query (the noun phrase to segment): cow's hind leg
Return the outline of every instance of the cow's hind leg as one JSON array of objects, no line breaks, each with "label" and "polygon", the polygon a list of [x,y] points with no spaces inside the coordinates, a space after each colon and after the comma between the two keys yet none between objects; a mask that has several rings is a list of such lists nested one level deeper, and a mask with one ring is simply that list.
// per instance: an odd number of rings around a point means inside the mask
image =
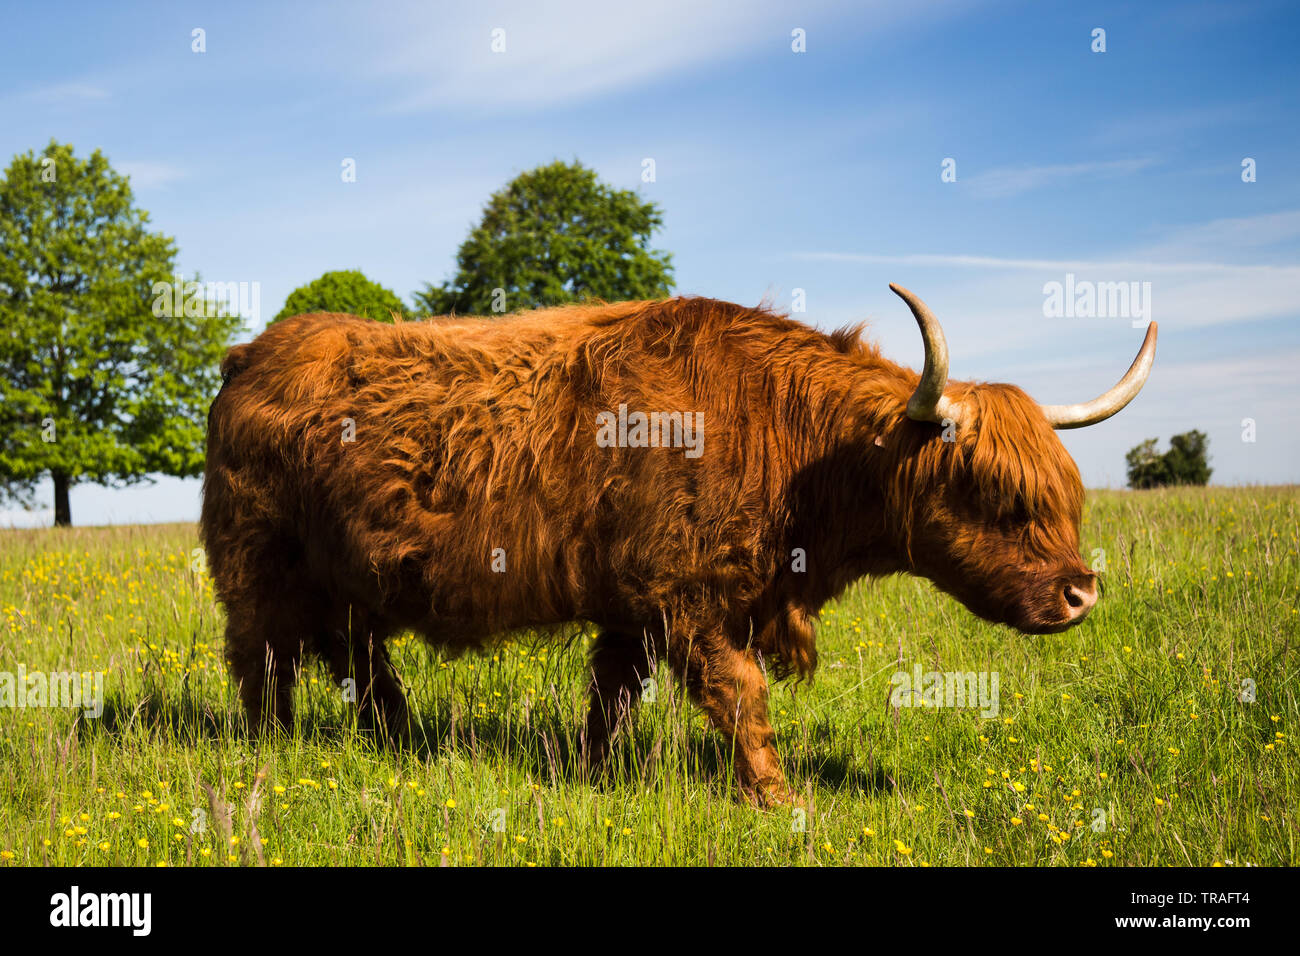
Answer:
[{"label": "cow's hind leg", "polygon": [[798,798],[786,785],[775,746],[775,734],[767,715],[767,680],[752,650],[738,648],[719,636],[711,635],[688,646],[671,645],[669,659],[675,674],[685,685],[692,699],[708,716],[714,728],[724,736],[732,747],[735,779],[743,795],[757,805],[798,802]]},{"label": "cow's hind leg", "polygon": [[401,683],[393,669],[385,644],[389,632],[361,608],[350,607],[342,612],[324,637],[321,652],[337,685],[343,689],[346,701],[357,704],[361,724],[376,730],[389,742],[401,744],[409,742],[411,735],[411,718]]},{"label": "cow's hind leg", "polygon": [[290,730],[293,722],[292,693],[299,668],[303,646],[315,629],[315,617],[309,602],[297,600],[285,588],[283,580],[275,580],[249,589],[244,593],[227,598],[226,657],[244,707],[250,732],[256,735],[273,728]]},{"label": "cow's hind leg", "polygon": [[591,684],[583,754],[587,767],[592,770],[600,768],[608,755],[611,743],[620,723],[640,698],[646,681],[654,672],[654,648],[651,636],[609,630],[600,632],[590,653]]}]

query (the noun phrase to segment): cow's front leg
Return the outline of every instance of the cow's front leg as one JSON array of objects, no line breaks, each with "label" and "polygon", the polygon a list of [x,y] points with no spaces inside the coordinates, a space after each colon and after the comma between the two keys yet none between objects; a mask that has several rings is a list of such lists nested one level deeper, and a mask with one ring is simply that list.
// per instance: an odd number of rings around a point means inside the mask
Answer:
[{"label": "cow's front leg", "polygon": [[787,787],[775,746],[775,733],[768,719],[767,706],[767,681],[752,651],[738,649],[726,641],[697,643],[674,666],[695,702],[708,716],[714,728],[723,734],[732,748],[736,781],[743,795],[757,805],[798,802],[797,796]]},{"label": "cow's front leg", "polygon": [[607,757],[612,739],[620,724],[642,695],[644,681],[654,674],[654,651],[650,636],[614,631],[602,631],[594,643],[590,657],[591,680],[589,713],[587,719],[583,754],[586,765],[592,771],[600,769]]}]

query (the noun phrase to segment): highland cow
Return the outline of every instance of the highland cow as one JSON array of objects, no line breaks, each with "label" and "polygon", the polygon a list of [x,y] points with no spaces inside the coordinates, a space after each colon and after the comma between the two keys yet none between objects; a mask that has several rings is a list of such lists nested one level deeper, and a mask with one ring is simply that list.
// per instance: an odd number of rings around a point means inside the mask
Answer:
[{"label": "highland cow", "polygon": [[[1099,422],[1125,406],[1143,385],[1155,354],[1154,322],[1130,370],[1113,390],[1085,405],[1042,407],[1013,385],[949,382],[943,330],[919,298],[893,285],[914,313],[925,343],[925,365],[919,375],[884,358],[853,329],[826,334],[778,314],[703,298],[556,307],[499,319],[453,318],[385,324],[337,314],[301,315],[274,324],[251,343],[232,348],[222,365],[224,384],[210,412],[201,530],[218,596],[227,611],[226,654],[252,729],[291,722],[291,693],[304,649],[324,659],[336,681],[355,679],[361,710],[382,730],[402,737],[411,720],[384,639],[407,628],[450,652],[481,648],[502,633],[579,621],[595,625],[584,755],[596,767],[659,658],[733,747],[736,781],[757,803],[789,799],[767,714],[768,677],[810,676],[817,662],[813,624],[820,608],[858,578],[904,572],[926,577],[982,618],[1032,633],[1057,632],[1080,622],[1097,600],[1097,576],[1080,560],[1079,528],[1084,492],[1077,468],[1052,430]],[[684,441],[687,424],[700,432],[694,455]]]}]

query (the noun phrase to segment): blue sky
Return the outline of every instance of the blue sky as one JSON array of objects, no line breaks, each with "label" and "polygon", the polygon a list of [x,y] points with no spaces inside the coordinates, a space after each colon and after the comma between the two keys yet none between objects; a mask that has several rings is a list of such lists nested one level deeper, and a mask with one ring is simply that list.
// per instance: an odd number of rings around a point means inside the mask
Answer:
[{"label": "blue sky", "polygon": [[[1145,392],[1116,419],[1062,436],[1091,486],[1123,485],[1123,452],[1142,439],[1198,428],[1209,432],[1215,483],[1280,483],[1300,480],[1300,438],[1291,410],[1300,407],[1300,132],[1300,8],[1284,2],[1179,3],[909,2],[714,4],[678,0],[633,5],[598,3],[72,4],[7,9],[0,41],[0,161],[58,138],[84,155],[99,147],[131,182],[157,228],[177,238],[180,268],[210,280],[261,283],[260,329],[293,288],[331,269],[358,268],[403,296],[450,273],[455,252],[488,195],[519,172],[557,158],[582,160],[613,185],[634,189],[663,206],[666,223],[655,244],[674,253],[677,291],[784,307],[803,288],[807,321],[828,328],[863,319],[891,357],[919,366],[922,348],[912,319],[886,285],[898,281],[924,297],[946,325],[954,377],[1016,382],[1046,404],[1090,399],[1124,373],[1143,335],[1129,317],[1047,317],[1043,285],[1055,281],[1150,283],[1150,316],[1161,324],[1160,352]],[[171,480],[124,492],[79,485],[71,495],[75,523],[196,519],[199,482]],[[0,512],[0,523],[48,523],[49,513]],[[655,159],[656,182],[641,182],[643,159]],[[357,182],[339,176],[344,158],[356,160]],[[205,30],[206,53],[192,52],[193,29]],[[794,29],[806,31],[806,53],[791,50]],[[1105,29],[1106,52],[1092,52],[1094,28]],[[1256,182],[1242,182],[1243,159],[1255,160]],[[505,52],[490,50],[495,28],[505,29]],[[943,160],[955,161],[956,182],[941,181]],[[1256,441],[1242,441],[1245,418],[1255,420]]]}]

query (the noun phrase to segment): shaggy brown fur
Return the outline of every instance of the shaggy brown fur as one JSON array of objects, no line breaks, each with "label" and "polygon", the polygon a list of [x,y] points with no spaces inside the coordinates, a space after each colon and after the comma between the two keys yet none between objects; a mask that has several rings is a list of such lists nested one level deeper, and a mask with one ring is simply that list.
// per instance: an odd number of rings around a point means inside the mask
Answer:
[{"label": "shaggy brown fur", "polygon": [[[1039,633],[1071,623],[1062,588],[1094,580],[1077,553],[1083,489],[1075,466],[1033,401],[1014,386],[950,382],[947,394],[978,413],[947,442],[940,426],[908,420],[904,408],[919,376],[885,359],[853,330],[827,335],[772,312],[701,298],[546,309],[503,319],[443,319],[387,325],[333,313],[298,316],[273,325],[252,343],[232,349],[222,366],[227,380],[211,411],[201,530],[219,595],[227,610],[227,655],[252,724],[290,721],[292,686],[303,646],[324,658],[336,680],[355,677],[362,706],[395,733],[408,725],[404,696],[384,654],[385,638],[406,628],[451,651],[478,647],[504,631],[582,620],[597,624],[586,748],[593,763],[602,759],[622,713],[636,700],[656,658],[662,657],[716,727],[734,741],[739,785],[755,800],[788,798],[766,713],[767,674],[809,676],[817,661],[813,623],[820,607],[860,576],[908,572],[928,577],[983,617]],[[600,447],[597,414],[627,410],[703,413],[703,454],[692,459],[679,447]]]}]

